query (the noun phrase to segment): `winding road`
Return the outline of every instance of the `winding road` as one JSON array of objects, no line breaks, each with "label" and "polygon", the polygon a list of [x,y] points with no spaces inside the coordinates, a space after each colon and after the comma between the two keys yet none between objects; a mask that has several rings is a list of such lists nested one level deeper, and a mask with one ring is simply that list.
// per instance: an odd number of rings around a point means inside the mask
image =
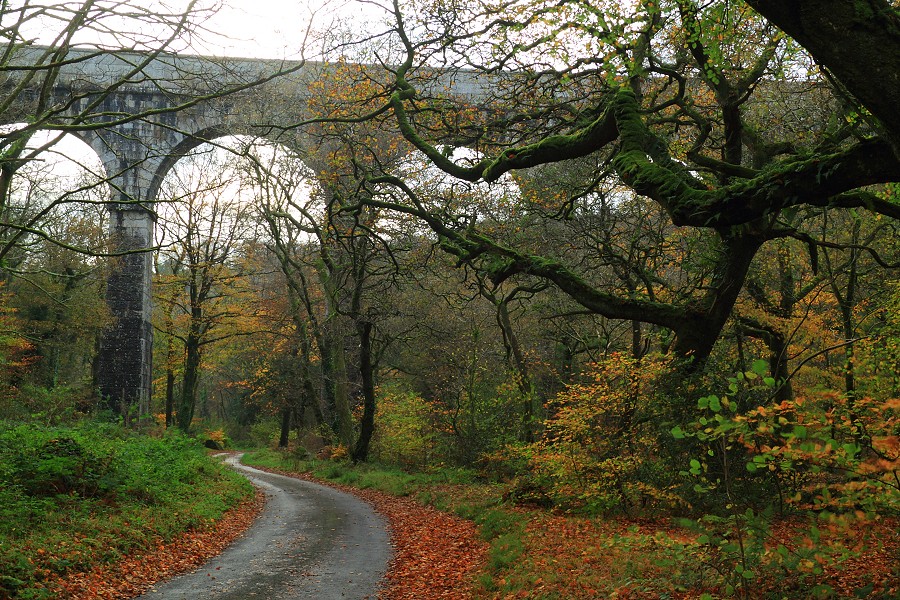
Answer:
[{"label": "winding road", "polygon": [[348,494],[310,482],[265,472],[240,464],[238,454],[225,460],[266,493],[268,502],[260,516],[238,541],[197,570],[154,586],[151,591],[139,598],[149,600],[177,600],[198,598],[288,600],[314,598],[318,600],[376,598],[380,580],[384,576],[391,553],[386,521],[364,502]]}]

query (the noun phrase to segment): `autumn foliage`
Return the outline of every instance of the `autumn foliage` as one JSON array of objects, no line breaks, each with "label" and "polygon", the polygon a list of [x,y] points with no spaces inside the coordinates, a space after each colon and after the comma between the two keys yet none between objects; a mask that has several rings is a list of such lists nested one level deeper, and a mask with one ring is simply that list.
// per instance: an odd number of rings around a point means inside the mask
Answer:
[{"label": "autumn foliage", "polygon": [[663,360],[647,357],[640,361],[615,352],[608,358],[588,366],[582,382],[570,384],[547,404],[548,415],[541,438],[534,443],[509,447],[500,455],[523,462],[524,470],[519,475],[520,492],[527,495],[544,494],[555,506],[571,509],[582,508],[592,512],[621,512],[648,511],[655,507],[678,504],[678,498],[667,487],[671,485],[659,471],[664,468],[660,463],[656,427],[648,417],[651,407],[660,403],[660,396],[654,388],[665,366]]}]

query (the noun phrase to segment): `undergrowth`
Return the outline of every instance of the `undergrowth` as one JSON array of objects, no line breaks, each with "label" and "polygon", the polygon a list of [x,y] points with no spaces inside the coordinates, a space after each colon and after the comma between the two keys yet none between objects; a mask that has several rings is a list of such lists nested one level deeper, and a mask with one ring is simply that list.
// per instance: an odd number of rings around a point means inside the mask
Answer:
[{"label": "undergrowth", "polygon": [[140,436],[113,425],[89,423],[68,427],[40,427],[0,422],[0,597],[37,599],[56,597],[49,583],[65,573],[84,571],[171,539],[189,529],[206,527],[253,491],[248,481],[208,457],[199,443],[179,435]]}]

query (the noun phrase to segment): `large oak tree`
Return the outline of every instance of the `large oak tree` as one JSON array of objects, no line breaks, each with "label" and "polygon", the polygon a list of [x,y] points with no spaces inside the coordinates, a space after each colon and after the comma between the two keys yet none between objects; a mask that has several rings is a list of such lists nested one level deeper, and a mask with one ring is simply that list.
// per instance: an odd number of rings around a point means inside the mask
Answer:
[{"label": "large oak tree", "polygon": [[[403,137],[438,168],[462,181],[491,183],[510,172],[538,192],[522,195],[523,223],[551,219],[567,220],[591,203],[609,207],[632,195],[648,198],[670,222],[670,234],[705,244],[705,275],[690,293],[669,294],[671,269],[663,266],[642,280],[641,288],[626,294],[607,285],[582,260],[572,261],[563,253],[537,249],[529,240],[500,234],[475,212],[451,211],[416,190],[394,172],[373,178],[371,204],[417,216],[437,234],[444,249],[487,274],[496,284],[512,278],[549,280],[588,310],[609,318],[648,323],[675,333],[670,349],[703,365],[729,321],[758,251],[773,240],[795,238],[808,246],[813,265],[825,240],[804,228],[810,214],[861,209],[895,221],[900,215],[891,187],[900,180],[896,92],[900,13],[895,4],[882,0],[846,3],[782,2],[646,0],[635,3],[526,0],[466,4],[445,0],[427,0],[410,4],[394,2],[394,26],[386,35],[401,50],[389,69],[384,106],[368,114],[344,115],[348,120],[393,115]],[[581,179],[563,190],[540,185],[548,171],[578,165]],[[479,160],[453,161],[447,146],[468,146],[482,152]],[[878,247],[861,249],[877,256]]]}]

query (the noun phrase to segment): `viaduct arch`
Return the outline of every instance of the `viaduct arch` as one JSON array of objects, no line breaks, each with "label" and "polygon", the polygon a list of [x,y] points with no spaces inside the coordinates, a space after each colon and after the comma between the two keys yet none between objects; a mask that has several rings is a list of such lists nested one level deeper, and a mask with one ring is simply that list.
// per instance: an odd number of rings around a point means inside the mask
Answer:
[{"label": "viaduct arch", "polygon": [[[57,70],[52,95],[65,109],[58,115],[72,119],[76,127],[61,128],[77,135],[98,154],[112,190],[109,231],[117,257],[107,283],[106,300],[115,322],[103,337],[98,358],[96,383],[109,408],[122,415],[136,409],[145,413],[152,393],[151,258],[155,220],[153,205],[165,174],[180,157],[202,143],[221,136],[246,134],[267,137],[266,132],[274,130],[294,136],[303,147],[302,133],[289,127],[302,119],[311,84],[329,70],[329,62],[288,63],[270,60],[202,57],[161,54],[154,56],[133,52],[99,53],[86,50],[71,50]],[[439,82],[445,91],[474,98],[484,95],[482,82],[456,74],[453,80]],[[24,48],[15,61],[25,66],[36,63],[41,48]],[[85,114],[91,115],[95,125],[78,127]]]}]

